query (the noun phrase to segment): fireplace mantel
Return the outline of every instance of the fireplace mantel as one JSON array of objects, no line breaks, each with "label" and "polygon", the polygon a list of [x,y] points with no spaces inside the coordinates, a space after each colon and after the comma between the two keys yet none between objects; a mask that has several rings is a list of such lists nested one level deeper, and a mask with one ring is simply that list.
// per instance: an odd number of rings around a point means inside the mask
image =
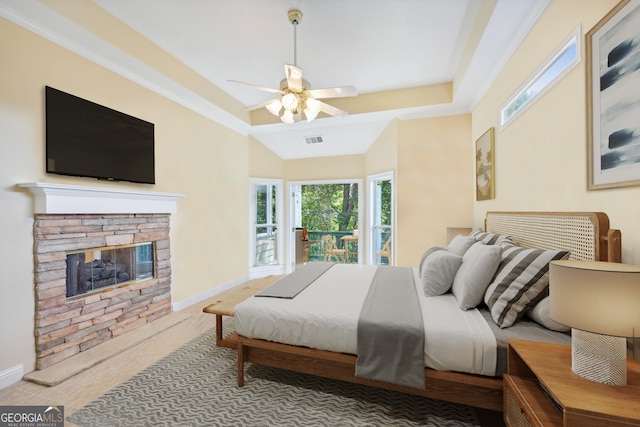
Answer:
[{"label": "fireplace mantel", "polygon": [[185,195],[177,194],[130,190],[126,190],[97,187],[78,186],[38,182],[19,183],[18,186],[29,189],[35,197],[34,209],[36,214],[89,214],[154,213],[175,213],[177,209],[177,202]]}]

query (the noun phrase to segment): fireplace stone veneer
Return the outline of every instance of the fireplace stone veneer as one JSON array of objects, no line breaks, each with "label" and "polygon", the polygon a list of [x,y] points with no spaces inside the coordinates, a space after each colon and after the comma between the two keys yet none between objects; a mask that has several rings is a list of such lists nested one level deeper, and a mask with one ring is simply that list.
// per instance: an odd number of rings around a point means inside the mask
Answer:
[{"label": "fireplace stone veneer", "polygon": [[[36,369],[43,369],[79,353],[146,324],[153,320],[171,313],[171,272],[169,230],[170,214],[154,213],[150,214],[36,214],[34,223],[35,259],[35,300]],[[83,296],[71,298],[66,298],[66,260],[67,252],[100,247],[134,244],[155,241],[155,277],[149,280],[112,287]]]}]

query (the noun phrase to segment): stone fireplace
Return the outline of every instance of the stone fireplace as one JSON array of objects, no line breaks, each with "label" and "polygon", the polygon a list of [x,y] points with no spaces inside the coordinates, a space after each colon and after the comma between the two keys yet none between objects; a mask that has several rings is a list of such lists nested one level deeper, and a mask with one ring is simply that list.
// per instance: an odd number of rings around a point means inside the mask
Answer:
[{"label": "stone fireplace", "polygon": [[[171,280],[170,217],[175,208],[175,201],[182,196],[157,193],[119,191],[38,183],[20,184],[30,189],[36,196],[34,224],[35,316],[36,368],[43,369],[171,313]],[[146,265],[139,275],[128,270],[126,280],[98,281],[98,285],[74,296],[69,295],[70,276],[85,276],[77,270],[87,264],[101,268],[100,277],[107,278],[117,273],[112,270],[125,271],[121,265],[138,255],[125,249],[138,247],[142,244],[151,244],[144,249],[144,260],[152,262],[152,266]],[[75,202],[81,203],[83,212],[79,212]],[[108,211],[128,212],[114,214]],[[86,288],[88,284],[74,285]]]}]

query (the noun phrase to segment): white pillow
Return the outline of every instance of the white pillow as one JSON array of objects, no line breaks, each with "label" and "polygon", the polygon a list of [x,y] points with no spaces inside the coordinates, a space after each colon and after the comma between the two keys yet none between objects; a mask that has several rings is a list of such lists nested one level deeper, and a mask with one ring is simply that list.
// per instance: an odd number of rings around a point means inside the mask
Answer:
[{"label": "white pillow", "polygon": [[476,241],[475,237],[468,236],[456,235],[449,244],[446,249],[450,252],[460,256],[463,256],[466,252]]},{"label": "white pillow", "polygon": [[481,303],[486,290],[492,279],[501,261],[502,246],[485,245],[479,241],[469,248],[463,256],[462,263],[455,276],[452,287],[452,292],[455,296],[458,304],[464,310],[474,308]]},{"label": "white pillow", "polygon": [[420,275],[422,282],[425,296],[435,296],[442,295],[448,292],[452,286],[453,280],[462,262],[462,256],[457,255],[441,248],[439,248],[430,252],[421,263],[420,270]]},{"label": "white pillow", "polygon": [[555,321],[550,316],[550,298],[551,297],[547,296],[538,303],[526,313],[528,317],[545,327],[553,331],[566,332],[570,331],[570,327]]}]

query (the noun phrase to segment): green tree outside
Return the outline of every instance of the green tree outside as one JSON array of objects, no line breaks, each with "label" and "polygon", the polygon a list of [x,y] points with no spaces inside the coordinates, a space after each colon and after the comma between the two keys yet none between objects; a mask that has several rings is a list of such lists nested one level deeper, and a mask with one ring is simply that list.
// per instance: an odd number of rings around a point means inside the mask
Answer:
[{"label": "green tree outside", "polygon": [[302,226],[309,230],[334,232],[339,231],[351,231],[358,228],[358,183],[333,184],[301,185],[301,194]]}]

